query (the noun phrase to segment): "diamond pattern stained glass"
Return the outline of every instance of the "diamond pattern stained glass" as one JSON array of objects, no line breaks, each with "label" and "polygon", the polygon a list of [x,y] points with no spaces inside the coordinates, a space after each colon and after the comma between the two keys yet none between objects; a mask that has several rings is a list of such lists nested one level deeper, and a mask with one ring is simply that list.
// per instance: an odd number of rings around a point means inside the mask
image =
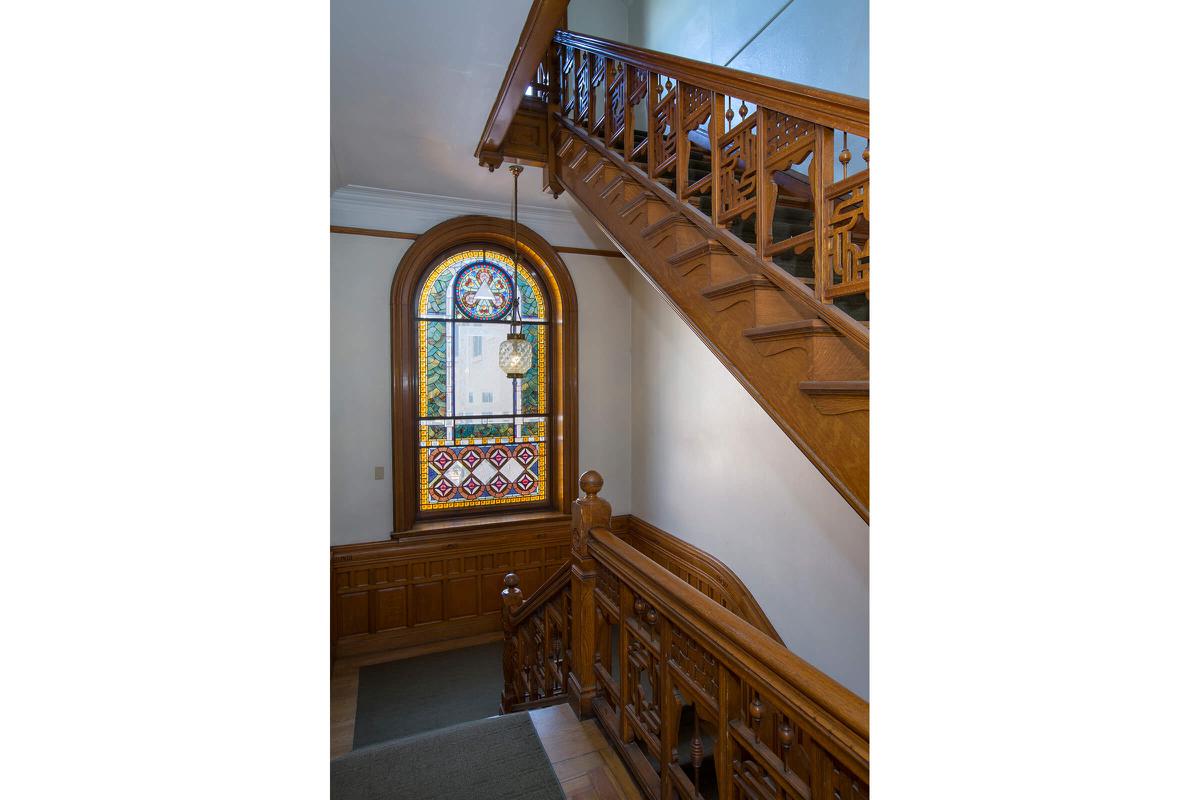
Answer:
[{"label": "diamond pattern stained glass", "polygon": [[[514,264],[510,256],[477,247],[455,252],[431,268],[416,299],[419,401],[419,509],[425,512],[542,501],[546,499],[547,433],[548,307],[540,279],[523,263]],[[509,379],[498,366],[496,342],[504,340],[514,324],[533,347],[531,368],[519,379]]]}]

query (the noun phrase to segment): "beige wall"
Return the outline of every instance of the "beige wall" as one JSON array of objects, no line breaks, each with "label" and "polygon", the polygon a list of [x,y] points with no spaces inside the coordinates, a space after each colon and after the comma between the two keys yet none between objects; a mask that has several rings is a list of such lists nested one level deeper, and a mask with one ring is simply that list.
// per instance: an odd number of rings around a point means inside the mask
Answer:
[{"label": "beige wall", "polygon": [[[389,319],[390,286],[396,267],[411,241],[356,235],[332,234],[331,245],[331,544],[385,540],[392,530],[392,500]],[[628,287],[631,266],[625,260],[568,254],[563,256],[575,284],[579,303],[579,339],[580,467],[598,469],[606,478],[604,493],[617,513],[628,513],[630,504],[630,293]],[[385,467],[385,480],[374,480],[374,466]]]},{"label": "beige wall", "polygon": [[632,513],[698,546],[725,562],[747,584],[790,649],[865,698],[868,694],[868,527],[649,283],[636,272],[632,284]]}]

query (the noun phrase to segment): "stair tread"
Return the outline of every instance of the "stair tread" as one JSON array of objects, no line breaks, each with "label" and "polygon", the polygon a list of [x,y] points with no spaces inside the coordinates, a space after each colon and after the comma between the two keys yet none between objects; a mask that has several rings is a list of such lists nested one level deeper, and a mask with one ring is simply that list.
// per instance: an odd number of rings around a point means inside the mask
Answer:
[{"label": "stair tread", "polygon": [[748,328],[743,331],[743,335],[751,339],[772,339],[794,334],[799,335],[834,332],[832,326],[822,320],[815,318],[801,319],[785,322]]},{"label": "stair tread", "polygon": [[802,391],[809,395],[838,396],[869,396],[869,380],[861,381],[802,381],[799,385]]},{"label": "stair tread", "polygon": [[747,274],[731,280],[712,285],[701,292],[702,296],[710,299],[737,292],[760,288],[779,289],[770,280],[759,274]]}]

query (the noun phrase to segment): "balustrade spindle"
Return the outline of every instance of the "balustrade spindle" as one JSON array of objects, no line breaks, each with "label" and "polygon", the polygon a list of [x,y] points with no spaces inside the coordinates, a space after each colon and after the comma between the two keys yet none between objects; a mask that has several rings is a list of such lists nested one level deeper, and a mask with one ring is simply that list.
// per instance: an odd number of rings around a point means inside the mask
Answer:
[{"label": "balustrade spindle", "polygon": [[852,156],[847,144],[847,140],[848,134],[843,130],[843,148],[839,154],[838,159],[842,166],[842,180],[846,179],[848,175],[848,166],[852,158]]}]

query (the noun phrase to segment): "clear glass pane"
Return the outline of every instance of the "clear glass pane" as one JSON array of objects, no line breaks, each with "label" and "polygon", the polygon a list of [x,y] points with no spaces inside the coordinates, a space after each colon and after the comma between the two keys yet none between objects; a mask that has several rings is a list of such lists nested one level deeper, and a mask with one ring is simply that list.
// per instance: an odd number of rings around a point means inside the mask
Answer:
[{"label": "clear glass pane", "polygon": [[473,416],[514,413],[514,384],[499,367],[499,346],[507,337],[509,326],[502,324],[476,323],[460,321],[454,324],[454,415],[459,416]]}]

